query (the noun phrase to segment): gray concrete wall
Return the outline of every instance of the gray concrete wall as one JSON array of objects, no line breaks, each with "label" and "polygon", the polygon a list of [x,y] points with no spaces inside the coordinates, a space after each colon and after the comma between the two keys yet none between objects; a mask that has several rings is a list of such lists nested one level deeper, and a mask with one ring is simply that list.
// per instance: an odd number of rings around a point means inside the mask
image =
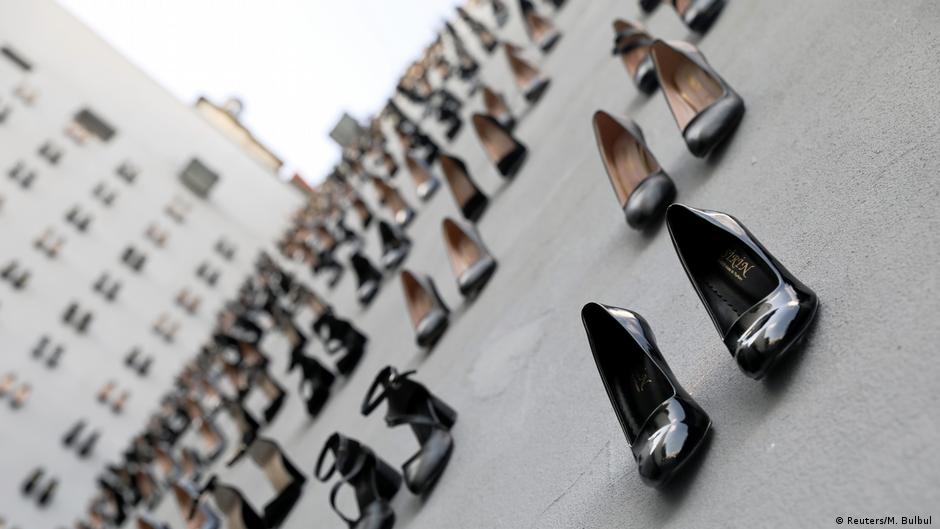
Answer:
[{"label": "gray concrete wall", "polygon": [[[367,312],[354,307],[353,282],[345,278],[332,297],[341,312],[353,315],[372,337],[368,357],[318,420],[308,423],[295,399],[269,431],[309,473],[324,439],[337,428],[370,444],[384,457],[399,465],[418,448],[407,428],[388,430],[378,416],[362,418],[357,410],[374,373],[386,363],[419,369],[418,377],[459,410],[454,458],[433,494],[422,500],[402,491],[394,503],[401,528],[831,527],[837,516],[940,512],[940,459],[933,451],[938,439],[937,289],[940,105],[937,98],[940,7],[933,1],[732,1],[700,47],[713,65],[746,99],[748,113],[727,149],[704,161],[688,154],[662,96],[639,96],[610,50],[614,17],[639,18],[635,1],[572,1],[555,19],[565,34],[555,51],[540,62],[554,82],[544,99],[518,126],[518,136],[532,148],[529,161],[513,183],[505,186],[488,165],[470,128],[446,148],[465,158],[475,178],[495,200],[478,227],[501,267],[477,302],[462,307],[440,240],[440,218],[458,213],[446,190],[421,207],[410,234],[418,244],[405,266],[432,275],[455,312],[450,330],[430,356],[417,353],[397,278],[392,278]],[[743,221],[787,267],[819,293],[822,308],[805,348],[765,381],[756,383],[739,373],[683,273],[663,227],[644,235],[630,230],[623,221],[594,145],[589,116],[598,108],[636,119],[660,162],[676,181],[681,203],[730,212]],[[597,374],[579,318],[581,304],[594,300],[639,310],[653,326],[664,354],[683,384],[710,413],[716,430],[698,465],[664,493],[643,486]],[[312,482],[286,528],[342,527],[328,506],[328,486]],[[256,506],[271,498],[256,469],[243,464],[223,476],[246,489]],[[692,38],[667,5],[643,21],[661,38]],[[484,79],[511,95],[514,89],[501,54],[485,64]],[[516,19],[502,36],[525,41]],[[172,524],[180,522],[173,505],[163,511]],[[285,345],[274,337],[266,346],[274,353]],[[404,174],[395,181],[410,194],[411,186]]]},{"label": "gray concrete wall", "polygon": [[[0,193],[5,198],[0,214],[0,267],[15,259],[33,272],[26,289],[17,292],[6,282],[0,283],[0,336],[3,342],[0,376],[12,370],[33,387],[33,396],[23,409],[12,410],[7,399],[0,402],[0,516],[12,527],[52,527],[69,524],[79,516],[91,494],[94,477],[108,461],[116,461],[132,435],[138,432],[181,366],[204,340],[218,307],[248,273],[258,248],[271,242],[300,202],[298,194],[253,162],[184,103],[177,101],[51,1],[5,2],[0,6],[0,45],[10,45],[33,63],[33,72],[25,73],[0,56],[0,106],[11,105],[12,111],[0,128]],[[110,142],[78,145],[62,133],[75,113],[86,105],[118,131]],[[57,494],[49,508],[41,511],[18,491],[28,472],[39,465],[61,480]],[[222,177],[206,201],[200,199],[181,186],[177,176],[193,156],[198,158]],[[65,431],[81,417],[103,433],[94,456],[83,461],[60,444]],[[96,401],[94,394],[108,379],[133,392],[125,410],[118,416]],[[67,349],[57,370],[49,370],[29,353],[43,333]],[[62,312],[73,299],[96,314],[88,333],[82,336],[60,322]],[[58,259],[50,260],[32,247],[32,241],[49,226],[68,239]],[[140,378],[123,365],[124,356],[134,345],[156,358],[149,377]],[[105,270],[125,284],[115,303],[108,303],[92,290],[92,284]],[[152,332],[149,325],[164,311],[182,324],[175,342],[168,345]],[[81,234],[63,219],[67,210],[76,204],[95,215],[87,233]],[[204,298],[198,314],[190,316],[174,304],[174,296],[185,286]],[[21,159],[39,174],[31,189],[23,190],[6,173]],[[121,252],[130,243],[149,255],[142,273],[134,273],[119,260]],[[177,196],[191,204],[191,214],[179,225],[162,211]],[[221,270],[221,279],[213,289],[197,278],[194,270],[204,260]],[[61,162],[52,166],[35,153],[49,139],[65,150]],[[147,225],[154,221],[171,234],[162,250],[143,237]],[[136,183],[129,185],[115,175],[116,167],[127,159],[142,169]],[[105,207],[92,197],[92,188],[102,181],[118,193],[112,207]],[[228,263],[212,249],[221,236],[238,246],[234,261]],[[31,107],[12,94],[24,82],[40,94]]]}]

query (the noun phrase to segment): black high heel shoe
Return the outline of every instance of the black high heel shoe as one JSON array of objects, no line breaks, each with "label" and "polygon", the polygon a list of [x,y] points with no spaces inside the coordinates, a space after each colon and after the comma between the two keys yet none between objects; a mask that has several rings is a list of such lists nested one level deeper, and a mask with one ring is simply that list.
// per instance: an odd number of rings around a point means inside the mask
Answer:
[{"label": "black high heel shoe", "polygon": [[301,379],[298,390],[304,398],[308,415],[315,418],[322,409],[330,395],[332,386],[335,380],[335,376],[315,358],[307,356],[301,351],[295,349],[291,354],[291,358],[288,368],[288,373],[299,367],[301,371]]},{"label": "black high heel shoe", "polygon": [[401,275],[401,281],[409,316],[415,332],[417,345],[424,348],[430,348],[438,341],[448,327],[448,320],[449,310],[441,298],[430,276],[418,276],[407,270],[402,270]]},{"label": "black high heel shoe", "polygon": [[542,76],[541,72],[532,64],[521,56],[521,48],[513,44],[508,43],[504,43],[504,51],[512,74],[517,85],[530,105],[534,104],[539,101],[550,84],[550,80]]},{"label": "black high heel shoe", "polygon": [[245,453],[261,468],[275,490],[277,495],[263,507],[262,521],[265,527],[274,528],[281,525],[300,498],[306,478],[290,461],[274,440],[259,437],[254,440],[252,444],[244,448],[229,462],[228,466],[234,465]]},{"label": "black high heel shoe", "polygon": [[378,226],[382,249],[381,262],[383,267],[386,271],[390,271],[400,266],[410,252],[411,246],[411,241],[401,230],[393,226],[384,220],[380,220]]},{"label": "black high heel shoe", "polygon": [[[318,458],[314,473],[319,480],[325,483],[338,471],[342,479],[331,489],[330,502],[335,512],[353,529],[391,529],[395,521],[395,515],[389,503],[400,489],[402,477],[391,465],[374,454],[370,448],[353,439],[336,432],[328,438]],[[354,490],[360,515],[358,519],[353,520],[342,513],[336,505],[336,497],[343,484],[349,484]],[[324,463],[329,452],[332,452],[333,462],[328,468],[324,469]]]},{"label": "black high heel shoe", "polygon": [[516,121],[502,95],[486,85],[482,85],[482,97],[486,113],[495,119],[505,128],[507,132],[512,132],[515,126]]},{"label": "black high heel shoe", "polygon": [[457,418],[457,412],[428,391],[426,387],[408,378],[416,371],[409,371],[400,374],[390,365],[379,372],[368,392],[361,408],[362,415],[368,416],[383,400],[389,400],[385,420],[389,428],[408,423],[422,448],[402,465],[405,483],[414,494],[421,494],[430,490],[442,474],[450,458],[454,443],[450,431]]},{"label": "black high heel shoe", "polygon": [[530,0],[519,0],[520,10],[522,15],[524,28],[531,41],[545,53],[550,52],[561,37],[561,33],[556,29],[550,20],[542,16],[536,11],[535,7]]},{"label": "black high heel shoe", "polygon": [[589,302],[582,309],[582,320],[601,379],[637,463],[639,473],[644,482],[651,486],[663,486],[684,466],[704,440],[710,428],[711,422],[707,414],[678,383],[657,347],[652,331],[646,321],[638,314],[628,310]]},{"label": "black high heel shoe", "polygon": [[381,284],[382,274],[365,256],[357,252],[350,257],[350,262],[357,277],[358,285],[356,294],[359,303],[364,306],[370,304],[379,290]]},{"label": "black high heel shoe", "polygon": [[339,373],[345,376],[350,374],[358,365],[365,351],[365,347],[369,338],[346,320],[335,316],[330,308],[313,323],[313,330],[319,336],[324,337],[324,330],[326,334],[323,339],[328,353],[332,355],[343,353],[336,363],[336,368]]},{"label": "black high heel shoe", "polygon": [[239,489],[222,483],[218,481],[218,476],[213,475],[193,499],[187,519],[192,520],[200,513],[199,506],[201,497],[207,493],[212,494],[213,499],[226,520],[226,527],[237,527],[243,529],[269,529],[262,518],[252,507]]},{"label": "black high heel shoe", "polygon": [[464,297],[473,298],[483,289],[497,269],[497,263],[486,248],[476,232],[471,226],[463,226],[453,219],[447,218],[442,222],[442,228],[445,246],[459,290]]},{"label": "black high heel shoe", "polygon": [[430,200],[439,188],[440,184],[439,180],[432,174],[428,165],[406,154],[405,159],[406,167],[414,182],[417,197],[422,201],[426,201]]},{"label": "black high heel shoe", "polygon": [[503,177],[508,179],[514,177],[525,161],[527,154],[527,148],[520,142],[498,121],[491,116],[480,114],[473,114],[472,120],[476,133],[487,155]]},{"label": "black high heel shoe", "polygon": [[256,437],[261,428],[260,424],[244,407],[240,401],[227,397],[223,397],[223,406],[235,423],[238,430],[241,435],[241,442],[246,445],[250,444]]},{"label": "black high heel shoe", "polygon": [[[415,216],[415,212],[401,196],[397,189],[376,176],[372,176],[371,181],[379,197],[380,203],[387,207],[392,214],[392,218],[400,227],[405,228],[412,222]],[[435,160],[437,155],[435,153]]]},{"label": "black high heel shoe", "polygon": [[667,226],[680,261],[723,341],[743,372],[751,378],[761,379],[788,350],[801,341],[813,321],[818,305],[817,295],[783,267],[737,219],[724,213],[696,209],[675,203],[667,211]]},{"label": "black high heel shoe", "polygon": [[500,42],[497,37],[482,23],[471,16],[460,5],[456,9],[460,18],[469,26],[478,39],[481,45],[488,54],[492,54]]},{"label": "black high heel shoe", "polygon": [[725,5],[725,0],[671,0],[671,4],[679,15],[684,24],[690,29],[698,33],[705,33],[712,25],[720,14]]},{"label": "black high heel shoe", "polygon": [[668,206],[676,196],[676,187],[646,145],[642,131],[635,123],[629,120],[621,121],[602,111],[596,111],[593,117],[593,127],[599,152],[614,191],[628,224],[635,229],[641,229],[662,216]]},{"label": "black high heel shoe", "polygon": [[650,47],[654,40],[642,25],[619,19],[613,21],[613,28],[615,34],[613,52],[614,56],[620,56],[625,68],[631,77],[636,87],[645,94],[652,94],[658,86],[658,80],[656,75],[655,66],[650,55]]},{"label": "black high heel shoe", "polygon": [[745,106],[742,98],[723,80],[694,46],[685,42],[656,40],[650,48],[662,91],[690,152],[697,157],[703,157],[731,136],[743,117]]},{"label": "black high heel shoe", "polygon": [[477,222],[482,216],[490,201],[471,178],[466,166],[462,160],[456,157],[442,154],[439,158],[440,166],[452,195],[464,218],[472,222]]}]

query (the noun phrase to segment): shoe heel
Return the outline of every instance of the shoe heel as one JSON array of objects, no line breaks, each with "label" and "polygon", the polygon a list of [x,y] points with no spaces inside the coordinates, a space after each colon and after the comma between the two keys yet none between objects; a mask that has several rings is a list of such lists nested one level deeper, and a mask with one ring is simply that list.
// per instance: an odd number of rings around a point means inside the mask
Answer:
[{"label": "shoe heel", "polygon": [[430,397],[430,404],[436,415],[444,426],[449,429],[452,428],[456,421],[457,417],[457,412],[451,407],[435,396],[431,395]]},{"label": "shoe heel", "polygon": [[375,480],[379,494],[385,499],[390,501],[397,493],[401,486],[402,482],[402,476],[396,469],[379,457],[375,456]]}]

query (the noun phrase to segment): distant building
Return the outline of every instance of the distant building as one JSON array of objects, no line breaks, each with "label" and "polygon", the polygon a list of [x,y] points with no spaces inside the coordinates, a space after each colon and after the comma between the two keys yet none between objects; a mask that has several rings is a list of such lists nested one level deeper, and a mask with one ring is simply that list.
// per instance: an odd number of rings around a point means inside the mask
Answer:
[{"label": "distant building", "polygon": [[[214,127],[151,80],[52,0],[0,3],[0,270],[0,334],[3,338],[0,380],[8,380],[23,404],[14,410],[6,396],[0,407],[0,470],[0,517],[8,527],[37,528],[69,527],[83,516],[97,476],[108,462],[118,462],[131,437],[140,431],[183,364],[206,339],[216,313],[251,270],[260,248],[275,253],[273,243],[288,225],[290,215],[305,201],[272,175],[283,163],[237,123],[237,113],[214,108],[207,102],[197,105]],[[22,482],[38,467],[46,471],[40,488],[53,478],[59,481],[54,497],[45,508],[20,493]],[[91,456],[83,458],[62,443],[63,435],[80,420],[86,424],[82,440],[96,430],[101,436]],[[114,387],[103,404],[96,395],[110,384]],[[136,366],[147,358],[152,363],[144,376]],[[137,365],[126,362],[131,351],[137,349]],[[112,411],[127,391],[122,412]]]}]

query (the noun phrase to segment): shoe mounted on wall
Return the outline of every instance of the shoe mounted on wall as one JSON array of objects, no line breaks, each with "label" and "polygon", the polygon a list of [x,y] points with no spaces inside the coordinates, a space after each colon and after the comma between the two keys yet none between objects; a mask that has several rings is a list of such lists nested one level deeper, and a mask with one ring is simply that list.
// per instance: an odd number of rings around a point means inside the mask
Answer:
[{"label": "shoe mounted on wall", "polygon": [[701,445],[710,429],[711,421],[705,412],[679,384],[657,347],[650,327],[640,315],[628,310],[589,302],[581,309],[582,320],[600,377],[634,456],[642,480],[648,485],[657,487],[666,485],[690,459]]},{"label": "shoe mounted on wall", "polygon": [[650,52],[650,47],[654,41],[653,37],[648,33],[645,27],[637,23],[630,22],[623,19],[618,19],[613,22],[614,35],[614,45],[612,53],[621,58],[625,68],[638,89],[645,94],[652,94],[658,86],[658,81],[655,68]]},{"label": "shoe mounted on wall", "polygon": [[817,295],[783,267],[738,220],[724,213],[697,209],[675,203],[667,211],[667,224],[676,252],[692,284],[729,351],[747,377],[761,379],[781,357],[802,339],[813,321],[818,305]]},{"label": "shoe mounted on wall", "polygon": [[635,229],[643,229],[662,216],[668,206],[676,197],[676,186],[659,164],[647,146],[641,129],[631,120],[620,120],[603,111],[596,111],[593,117],[593,128],[599,152],[615,194],[629,226]]},{"label": "shoe mounted on wall", "polygon": [[745,111],[744,101],[718,74],[709,64],[699,50],[687,42],[656,40],[651,47],[651,52],[662,91],[690,152],[697,157],[703,157],[729,138],[738,126]]}]

